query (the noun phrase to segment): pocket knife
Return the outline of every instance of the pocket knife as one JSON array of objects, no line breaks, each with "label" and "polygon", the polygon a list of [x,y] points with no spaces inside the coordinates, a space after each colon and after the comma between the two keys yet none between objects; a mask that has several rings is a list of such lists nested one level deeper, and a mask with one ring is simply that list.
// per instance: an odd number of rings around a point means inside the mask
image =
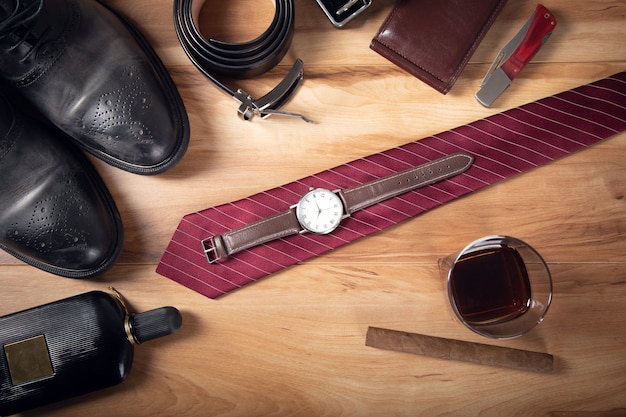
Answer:
[{"label": "pocket knife", "polygon": [[550,36],[556,25],[556,21],[553,14],[543,5],[538,4],[533,14],[513,38],[500,51],[483,80],[480,89],[474,96],[483,106],[488,107],[508,88],[512,81],[533,57]]}]

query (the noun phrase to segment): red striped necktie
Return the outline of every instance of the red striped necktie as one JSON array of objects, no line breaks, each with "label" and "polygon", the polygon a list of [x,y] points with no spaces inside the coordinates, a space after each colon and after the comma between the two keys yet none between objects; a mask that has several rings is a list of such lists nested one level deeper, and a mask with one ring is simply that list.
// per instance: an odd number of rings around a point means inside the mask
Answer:
[{"label": "red striped necktie", "polygon": [[[626,71],[615,75],[478,121],[458,128],[354,161],[232,203],[224,204],[185,216],[175,232],[157,268],[157,272],[210,298],[218,297],[285,268],[381,230],[476,190],[544,164],[626,130]],[[342,222],[338,229],[326,236],[310,233],[290,236],[251,248],[234,255],[223,262],[210,264],[203,250],[202,240],[284,211],[295,203],[312,187],[339,189],[351,187],[457,152],[468,153],[475,158],[473,166],[464,173],[444,181],[415,190],[357,212]]]}]

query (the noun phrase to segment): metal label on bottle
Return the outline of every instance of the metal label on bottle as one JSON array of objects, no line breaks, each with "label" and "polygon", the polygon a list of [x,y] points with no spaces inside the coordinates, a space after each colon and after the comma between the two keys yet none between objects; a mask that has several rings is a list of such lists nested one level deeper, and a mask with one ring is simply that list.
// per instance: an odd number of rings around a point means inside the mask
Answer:
[{"label": "metal label on bottle", "polygon": [[13,385],[19,385],[23,384],[47,377],[52,377],[54,373],[48,348],[44,335],[40,335],[17,342],[5,345],[4,349],[7,360],[11,378]]}]

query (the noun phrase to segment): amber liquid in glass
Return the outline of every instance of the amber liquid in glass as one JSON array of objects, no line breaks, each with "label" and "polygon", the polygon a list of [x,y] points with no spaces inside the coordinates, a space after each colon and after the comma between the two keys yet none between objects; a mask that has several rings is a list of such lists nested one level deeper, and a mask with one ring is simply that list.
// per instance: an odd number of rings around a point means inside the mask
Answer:
[{"label": "amber liquid in glass", "polygon": [[462,255],[455,265],[450,278],[450,283],[453,299],[457,309],[463,319],[470,325],[481,325],[499,323],[513,319],[525,313],[529,309],[531,291],[528,274],[522,258],[517,250],[505,245],[479,250]]}]

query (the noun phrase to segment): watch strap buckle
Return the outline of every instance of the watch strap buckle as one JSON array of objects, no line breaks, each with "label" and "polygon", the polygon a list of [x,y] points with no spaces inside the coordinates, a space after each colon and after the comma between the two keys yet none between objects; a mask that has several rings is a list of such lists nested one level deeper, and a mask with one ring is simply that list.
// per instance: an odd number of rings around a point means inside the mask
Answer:
[{"label": "watch strap buckle", "polygon": [[201,241],[204,253],[210,265],[217,263],[222,259],[228,256],[223,245],[222,240],[220,235],[205,239]]}]

